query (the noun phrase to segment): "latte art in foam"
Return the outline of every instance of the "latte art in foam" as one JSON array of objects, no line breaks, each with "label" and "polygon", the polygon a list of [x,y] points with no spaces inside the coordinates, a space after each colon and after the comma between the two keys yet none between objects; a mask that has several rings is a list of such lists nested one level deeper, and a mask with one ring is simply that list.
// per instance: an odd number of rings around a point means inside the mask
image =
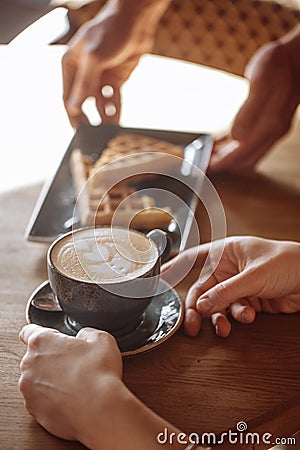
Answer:
[{"label": "latte art in foam", "polygon": [[141,277],[148,273],[155,264],[159,256],[157,248],[150,239],[141,233],[126,229],[118,228],[100,228],[98,229],[81,230],[73,235],[71,234],[59,241],[57,245],[53,247],[51,254],[51,259],[56,268],[65,275],[77,280],[86,281],[92,281],[103,284],[116,283]]}]

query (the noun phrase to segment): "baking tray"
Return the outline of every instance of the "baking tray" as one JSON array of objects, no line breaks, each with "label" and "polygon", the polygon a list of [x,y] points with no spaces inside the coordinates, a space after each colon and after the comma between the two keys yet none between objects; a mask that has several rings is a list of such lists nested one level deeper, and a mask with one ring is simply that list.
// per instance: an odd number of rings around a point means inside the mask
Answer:
[{"label": "baking tray", "polygon": [[[94,160],[106,146],[107,142],[112,138],[123,133],[131,133],[143,135],[170,142],[187,148],[193,142],[197,142],[196,158],[193,154],[193,161],[205,174],[213,145],[213,138],[207,134],[198,134],[194,133],[160,130],[126,128],[116,125],[102,124],[98,126],[84,125],[79,127],[69,145],[52,179],[45,184],[40,194],[26,230],[25,237],[31,241],[50,243],[60,235],[80,225],[78,218],[74,216],[74,209],[76,198],[71,175],[69,161],[73,149],[78,148],[85,154],[91,155]],[[189,208],[189,212],[180,208],[173,210],[176,223],[180,225],[180,231],[185,229],[187,235],[191,226],[190,215],[194,213],[197,205],[197,197],[193,190],[172,182],[169,187],[167,182],[157,177],[154,187],[168,189],[178,195]],[[181,247],[183,243],[183,237],[180,242],[176,242],[176,246]],[[160,199],[158,197],[157,201],[158,207]]]}]

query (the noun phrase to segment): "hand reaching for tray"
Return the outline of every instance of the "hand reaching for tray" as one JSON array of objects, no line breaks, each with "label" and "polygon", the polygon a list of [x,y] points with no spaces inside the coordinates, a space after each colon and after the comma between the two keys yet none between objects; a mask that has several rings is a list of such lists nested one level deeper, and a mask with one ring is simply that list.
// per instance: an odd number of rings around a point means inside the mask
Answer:
[{"label": "hand reaching for tray", "polygon": [[250,80],[250,90],[248,98],[236,117],[231,130],[231,139],[226,142],[222,141],[216,143],[212,155],[209,167],[210,171],[233,170],[238,171],[251,168],[258,162],[277,140],[286,134],[290,128],[293,117],[300,100],[300,90],[299,86],[300,76],[300,65],[298,56],[300,47],[300,26],[297,26],[282,39],[266,44],[256,52],[247,67],[245,75]]},{"label": "hand reaching for tray", "polygon": [[171,0],[133,0],[129,2],[122,0],[118,2],[109,0],[95,18],[83,25],[69,42],[69,48],[63,58],[62,63],[65,107],[72,126],[77,127],[88,120],[82,110],[83,103],[89,97],[95,97],[96,105],[103,122],[118,123],[121,110],[120,87],[127,79],[137,64],[140,56],[152,50],[157,23]]},{"label": "hand reaching for tray", "polygon": [[[256,237],[231,237],[226,239],[224,249],[219,262],[220,250],[224,244],[222,240],[216,241],[209,255],[210,265],[215,269],[206,280],[199,279],[190,288],[185,301],[186,311],[184,326],[186,334],[194,337],[200,332],[202,316],[209,316],[217,334],[225,338],[231,333],[231,324],[227,317],[228,312],[236,320],[246,324],[254,321],[257,312],[274,313],[294,313],[300,311],[300,244],[294,242],[269,240]],[[178,272],[193,267],[201,269],[208,255],[210,248],[210,243],[186,250],[162,267],[162,275],[170,284]]]}]

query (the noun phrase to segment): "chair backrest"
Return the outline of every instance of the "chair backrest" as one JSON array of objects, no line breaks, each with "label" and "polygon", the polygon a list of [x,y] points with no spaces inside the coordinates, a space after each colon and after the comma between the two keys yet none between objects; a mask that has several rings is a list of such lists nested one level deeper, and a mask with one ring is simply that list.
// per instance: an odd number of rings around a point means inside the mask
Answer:
[{"label": "chair backrest", "polygon": [[[247,63],[256,50],[265,43],[278,38],[285,34],[300,21],[300,0],[172,0],[168,9],[159,23],[153,53],[164,56],[172,57],[209,66],[236,74],[242,75]],[[65,6],[69,9],[70,33],[58,42],[65,43],[82,24],[93,17],[104,4],[106,0],[51,0],[52,6]]]},{"label": "chair backrest", "polygon": [[265,43],[278,38],[285,34],[300,21],[300,10],[295,3],[281,2],[274,0],[173,0],[160,22],[157,32],[157,36],[153,53],[176,58],[206,65],[240,75],[244,73],[245,66],[256,50]]}]

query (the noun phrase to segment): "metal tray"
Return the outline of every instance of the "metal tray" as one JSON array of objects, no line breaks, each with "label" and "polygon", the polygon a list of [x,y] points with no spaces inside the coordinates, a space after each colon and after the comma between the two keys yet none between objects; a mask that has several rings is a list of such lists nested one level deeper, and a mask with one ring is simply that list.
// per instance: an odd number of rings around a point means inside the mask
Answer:
[{"label": "metal tray", "polygon": [[[125,128],[115,125],[102,124],[98,126],[84,125],[78,129],[70,143],[52,179],[44,185],[37,202],[26,230],[25,237],[31,241],[51,243],[56,237],[70,230],[74,224],[74,207],[76,200],[69,164],[69,159],[73,148],[80,148],[83,153],[94,156],[99,155],[110,139],[122,133],[134,133],[167,141],[188,148],[193,141],[197,142],[196,154],[192,157],[193,163],[205,174],[213,145],[213,140],[211,135],[182,132],[142,129]],[[164,189],[168,189],[181,197],[184,203],[188,205],[189,211],[194,214],[197,203],[197,197],[191,189],[187,189],[174,185],[169,186],[158,177],[154,187],[159,187],[163,183]],[[186,211],[174,210],[175,221],[180,224],[180,229],[186,229],[188,234],[190,224]],[[177,241],[177,246],[182,246]]]}]

